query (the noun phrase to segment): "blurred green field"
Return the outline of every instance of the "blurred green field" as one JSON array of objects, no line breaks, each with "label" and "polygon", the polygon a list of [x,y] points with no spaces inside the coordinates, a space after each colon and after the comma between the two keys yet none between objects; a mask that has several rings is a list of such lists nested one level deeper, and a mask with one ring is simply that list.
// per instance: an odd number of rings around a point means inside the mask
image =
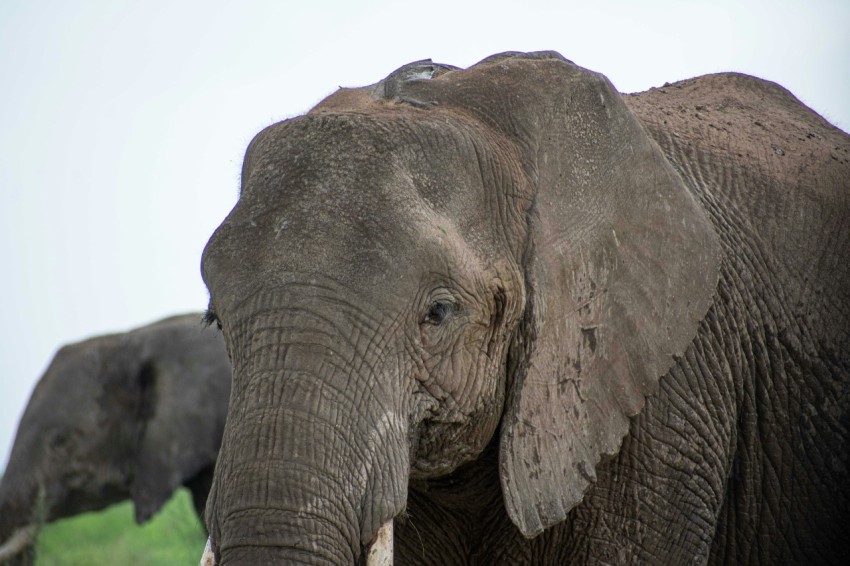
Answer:
[{"label": "blurred green field", "polygon": [[46,525],[42,530],[37,543],[36,566],[68,566],[117,564],[147,566],[165,565],[198,564],[206,541],[204,530],[193,508],[189,491],[182,489],[147,523],[139,527],[134,521],[132,503],[125,502],[95,513],[88,513]]}]

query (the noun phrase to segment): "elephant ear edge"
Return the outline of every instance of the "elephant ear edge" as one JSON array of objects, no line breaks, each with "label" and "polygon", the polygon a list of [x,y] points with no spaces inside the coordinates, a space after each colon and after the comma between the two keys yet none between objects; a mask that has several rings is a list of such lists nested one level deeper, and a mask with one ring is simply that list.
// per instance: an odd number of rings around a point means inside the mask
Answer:
[{"label": "elephant ear edge", "polygon": [[[698,326],[711,304],[719,275],[720,243],[703,208],[605,77],[578,67],[554,52],[526,54],[509,53],[491,57],[465,71],[448,73],[423,88],[453,92],[451,96],[437,96],[502,132],[518,147],[532,191],[525,265],[528,302],[524,322],[512,350],[512,373],[500,435],[500,474],[507,513],[525,536],[532,537],[563,520],[596,479],[596,467],[602,457],[615,455],[629,429],[629,418],[639,413],[663,376],[696,336]],[[436,86],[444,80],[454,85]]]}]

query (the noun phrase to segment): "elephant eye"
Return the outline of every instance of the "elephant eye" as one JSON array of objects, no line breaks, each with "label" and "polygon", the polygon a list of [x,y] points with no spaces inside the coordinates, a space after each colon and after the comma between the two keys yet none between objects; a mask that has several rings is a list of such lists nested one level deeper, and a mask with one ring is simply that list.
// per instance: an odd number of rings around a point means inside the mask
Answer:
[{"label": "elephant eye", "polygon": [[61,429],[54,432],[51,436],[48,442],[48,445],[52,451],[62,453],[68,451],[75,435],[73,431]]},{"label": "elephant eye", "polygon": [[438,325],[442,324],[447,319],[451,317],[456,311],[456,307],[455,303],[447,301],[435,301],[430,306],[422,322],[423,324]]},{"label": "elephant eye", "polygon": [[54,449],[60,449],[66,446],[70,440],[67,434],[62,433],[58,433],[51,439],[50,446]]},{"label": "elephant eye", "polygon": [[216,313],[215,313],[210,306],[204,314],[203,319],[203,323],[208,327],[214,323],[217,327],[220,332],[222,329],[222,324]]}]

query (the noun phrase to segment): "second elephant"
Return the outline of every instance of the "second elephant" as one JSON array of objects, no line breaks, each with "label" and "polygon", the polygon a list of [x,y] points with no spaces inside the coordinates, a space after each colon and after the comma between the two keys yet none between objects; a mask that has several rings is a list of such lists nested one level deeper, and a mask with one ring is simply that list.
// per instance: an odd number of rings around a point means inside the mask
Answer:
[{"label": "second elephant", "polygon": [[19,425],[10,459],[0,485],[0,563],[17,555],[16,561],[24,563],[32,552],[32,542],[40,523],[99,509],[128,498],[134,500],[136,522],[146,522],[181,485],[189,488],[199,515],[203,513],[223,430],[230,388],[230,366],[221,335],[203,327],[198,313],[165,319],[126,333],[101,336],[62,347],[35,388]]}]

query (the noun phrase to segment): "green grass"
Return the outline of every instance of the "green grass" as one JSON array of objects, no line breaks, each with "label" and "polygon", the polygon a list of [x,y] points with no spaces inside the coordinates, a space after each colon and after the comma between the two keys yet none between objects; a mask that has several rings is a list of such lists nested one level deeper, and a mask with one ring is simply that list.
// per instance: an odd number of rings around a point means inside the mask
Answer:
[{"label": "green grass", "polygon": [[114,564],[148,566],[165,565],[198,564],[206,539],[203,528],[193,508],[189,491],[182,489],[148,522],[138,527],[134,521],[132,503],[126,502],[110,507],[100,512],[88,513],[46,525],[42,530],[37,543],[36,566],[67,566]]}]

